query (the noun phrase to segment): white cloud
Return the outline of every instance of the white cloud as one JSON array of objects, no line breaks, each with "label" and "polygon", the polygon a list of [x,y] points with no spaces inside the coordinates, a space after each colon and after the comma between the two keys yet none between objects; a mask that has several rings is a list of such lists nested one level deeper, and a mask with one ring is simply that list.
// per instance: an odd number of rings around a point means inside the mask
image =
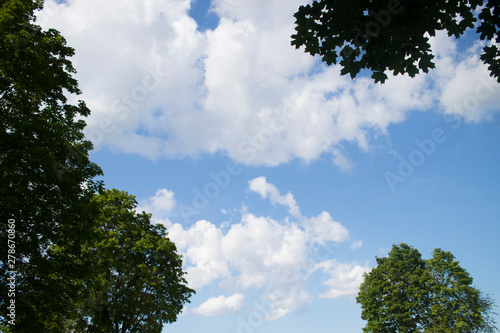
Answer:
[{"label": "white cloud", "polygon": [[239,274],[229,281],[233,287],[244,289],[254,286],[261,287],[275,279],[282,279],[282,274],[300,266],[305,258],[306,244],[306,234],[295,224],[285,225],[266,217],[257,217],[249,213],[243,216],[241,223],[233,224],[222,241],[221,247],[225,257],[232,266],[238,270]]},{"label": "white cloud", "polygon": [[245,297],[243,294],[237,293],[228,297],[222,296],[211,298],[206,301],[201,305],[192,309],[191,311],[196,314],[203,316],[210,316],[230,313],[235,312],[241,309],[243,304],[243,301]]},{"label": "white cloud", "polygon": [[328,212],[322,212],[321,214],[315,217],[310,218],[306,223],[309,231],[312,236],[313,240],[319,244],[323,245],[326,241],[337,242],[342,242],[348,239],[349,234],[347,229],[340,223],[333,220],[331,216]]},{"label": "white cloud", "polygon": [[139,211],[145,211],[152,214],[156,217],[163,217],[176,206],[176,201],[174,197],[174,192],[163,188],[157,190],[154,196],[144,200],[141,200],[136,210]]},{"label": "white cloud", "polygon": [[446,114],[462,117],[467,121],[472,122],[477,122],[485,120],[490,120],[493,114],[499,111],[500,99],[500,86],[494,78],[490,77],[490,73],[485,64],[479,59],[485,44],[479,41],[475,43],[465,52],[457,50],[456,43],[443,32],[438,32],[434,38],[431,38],[431,44],[433,51],[436,56],[436,68],[431,74],[439,86],[439,102]]},{"label": "white cloud", "polygon": [[358,293],[359,287],[363,281],[363,274],[370,271],[370,269],[367,265],[361,266],[355,263],[339,263],[333,259],[319,264],[317,266],[330,275],[330,279],[322,283],[330,289],[319,296],[323,298],[335,298],[347,295],[354,295]]},{"label": "white cloud", "polygon": [[[354,163],[347,158],[341,143],[352,142],[364,150],[370,150],[370,137],[374,134],[386,135],[387,126],[404,120],[410,111],[428,109],[436,100],[440,101],[446,112],[458,114],[473,122],[488,118],[497,107],[499,95],[497,89],[478,104],[465,98],[476,93],[477,85],[463,86],[463,82],[480,82],[487,70],[477,60],[477,51],[467,61],[454,58],[453,43],[448,38],[444,44],[451,46],[439,48],[441,71],[428,76],[422,75],[412,79],[406,76],[391,77],[385,85],[375,84],[368,78],[351,79],[340,75],[339,67],[319,65],[317,59],[290,45],[290,35],[294,33],[294,13],[303,1],[256,0],[252,1],[226,0],[212,1],[212,8],[221,17],[218,26],[212,30],[198,31],[196,22],[188,15],[192,0],[141,1],[137,0],[121,1],[73,0],[67,4],[56,4],[55,0],[46,0],[47,11],[40,15],[43,25],[58,28],[77,52],[73,60],[84,99],[92,110],[86,133],[98,149],[106,145],[123,152],[138,154],[149,158],[190,156],[206,153],[221,152],[241,163],[257,165],[276,165],[297,158],[309,162],[324,154],[331,154],[333,163],[344,169],[352,168]],[[474,106],[476,110],[471,113],[455,109],[456,103]],[[445,69],[457,71],[453,75],[444,73]]]},{"label": "white cloud", "polygon": [[313,298],[312,295],[303,288],[298,288],[296,287],[291,289],[279,288],[275,289],[271,292],[265,295],[265,300],[271,302],[270,313],[266,317],[267,321],[272,321],[276,320],[302,308],[307,307],[311,303]]},{"label": "white cloud", "polygon": [[286,195],[282,196],[274,185],[267,183],[266,177],[259,177],[250,181],[249,184],[250,184],[249,189],[261,195],[264,200],[269,196],[269,198],[272,204],[279,204],[288,207],[290,214],[296,217],[300,217],[300,210],[292,194],[288,192]]},{"label": "white cloud", "polygon": [[229,275],[229,270],[227,261],[224,257],[220,245],[223,237],[222,230],[207,221],[201,220],[186,230],[179,224],[172,224],[169,220],[165,224],[167,225],[170,239],[174,241],[179,251],[183,253],[188,266],[186,270],[187,272],[186,278],[190,287],[195,289],[200,288],[218,279]]},{"label": "white cloud", "polygon": [[443,90],[441,96],[441,102],[447,114],[459,116],[470,122],[478,122],[486,119],[491,120],[493,114],[498,111],[500,103],[500,87],[494,78],[489,76],[489,72],[484,66],[477,55],[473,55],[459,64],[456,68],[454,75],[446,85]]},{"label": "white cloud", "polygon": [[[222,225],[218,227],[209,221],[199,221],[188,228],[168,220],[164,221],[169,231],[169,237],[175,244],[184,257],[188,284],[195,289],[214,283],[228,292],[235,294],[242,294],[251,287],[261,290],[261,301],[269,304],[267,312],[265,316],[267,320],[275,320],[288,314],[308,306],[314,297],[307,289],[308,282],[313,273],[321,269],[324,273],[329,284],[339,280],[338,292],[347,295],[353,292],[352,285],[342,276],[334,275],[335,271],[328,262],[333,254],[330,248],[333,243],[339,243],[348,240],[348,231],[343,225],[333,220],[329,213],[324,212],[312,217],[305,217],[298,214],[300,210],[291,193],[283,196],[273,184],[268,183],[264,176],[249,181],[249,188],[267,198],[273,203],[279,203],[290,208],[288,214],[281,221],[264,216],[257,216],[246,210],[242,212],[241,220],[230,225],[229,229]],[[206,315],[220,312],[214,309],[225,309],[221,304],[227,304],[227,299],[219,297],[197,308],[195,312]],[[319,250],[325,253],[319,255]]]},{"label": "white cloud", "polygon": [[345,171],[350,170],[354,167],[354,163],[350,160],[337,148],[332,148],[331,152],[333,164],[338,166],[340,169],[345,170]]},{"label": "white cloud", "polygon": [[362,240],[356,240],[358,241],[353,241],[350,246],[351,250],[356,250],[362,247],[363,243]]},{"label": "white cloud", "polygon": [[157,210],[163,210],[168,211],[175,207],[176,203],[175,199],[174,198],[174,192],[170,191],[166,189],[159,189],[155,194],[155,196],[151,198],[151,203],[153,207]]}]

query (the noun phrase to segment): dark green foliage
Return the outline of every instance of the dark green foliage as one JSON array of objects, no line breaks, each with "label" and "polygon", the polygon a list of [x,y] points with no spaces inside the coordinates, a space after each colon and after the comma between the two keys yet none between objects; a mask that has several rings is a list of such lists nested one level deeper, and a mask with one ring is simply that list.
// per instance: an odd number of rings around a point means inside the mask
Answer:
[{"label": "dark green foliage", "polygon": [[405,244],[394,245],[387,258],[377,258],[377,266],[370,273],[366,274],[356,301],[362,305],[362,319],[368,321],[363,332],[423,332],[427,333],[434,332],[449,333],[454,332],[494,332],[495,323],[492,317],[493,303],[491,299],[472,286],[472,279],[469,275],[459,264],[451,253],[436,249],[431,259],[423,260],[417,250]]},{"label": "dark green foliage", "polygon": [[[0,254],[0,307],[5,310],[11,301],[15,300],[15,318],[7,317],[7,310],[0,313],[0,330],[8,332],[65,332],[77,330],[93,332],[161,332],[163,324],[175,321],[183,306],[194,291],[186,287],[181,257],[177,255],[175,246],[168,238],[164,227],[150,224],[150,215],[135,213],[136,203],[134,197],[115,190],[102,192],[102,184],[94,180],[101,172],[100,168],[88,159],[92,144],[84,138],[83,130],[86,124],[81,118],[89,115],[90,111],[81,100],[77,105],[67,104],[67,95],[80,93],[76,81],[72,76],[75,71],[69,59],[75,51],[66,45],[65,39],[55,30],[44,31],[33,23],[34,11],[42,8],[42,1],[13,0],[0,1],[0,220],[2,224]],[[6,287],[14,275],[14,291]],[[14,249],[7,247],[9,230]]]},{"label": "dark green foliage", "polygon": [[[11,298],[7,296],[6,283],[7,271],[12,270],[7,265],[7,219],[15,219],[15,269],[17,273],[15,298],[16,310],[16,325],[11,327],[14,332],[43,332],[64,330],[61,318],[72,317],[72,298],[77,295],[82,279],[89,271],[81,259],[83,245],[91,237],[94,209],[90,203],[95,192],[101,186],[92,179],[101,173],[100,167],[89,161],[88,154],[93,145],[84,139],[83,130],[85,122],[76,118],[89,115],[89,110],[82,101],[77,105],[67,104],[66,94],[79,94],[77,83],[71,76],[75,71],[68,58],[74,54],[73,49],[67,46],[64,38],[55,30],[44,31],[32,22],[34,11],[41,8],[42,1],[10,0],[0,2],[0,219],[1,223],[0,270],[1,297],[0,306],[3,310]],[[6,322],[5,312],[1,312],[0,321]]]},{"label": "dark green foliage", "polygon": [[150,221],[150,215],[143,213],[139,214],[135,212],[136,204],[135,198],[127,193],[109,189],[94,198],[101,211],[98,220],[98,235],[84,255],[91,261],[93,275],[85,285],[88,292],[81,307],[81,314],[86,317],[79,325],[87,332],[161,332],[164,323],[170,323],[175,321],[184,304],[194,291],[187,287],[182,268],[182,259],[176,252],[176,247],[167,237],[166,229],[161,225],[153,225]]},{"label": "dark green foliage", "polygon": [[[376,82],[384,82],[387,78],[385,71],[392,71],[394,75],[408,73],[412,78],[421,70],[426,73],[435,66],[431,52],[428,35],[434,36],[436,31],[443,30],[450,36],[459,37],[469,28],[474,28],[474,24],[479,21],[477,31],[481,40],[499,40],[500,22],[500,3],[496,0],[485,1],[485,6],[476,18],[474,11],[484,3],[479,0],[400,0],[355,0],[351,1],[333,0],[315,0],[310,4],[300,7],[295,14],[296,22],[296,34],[292,35],[292,44],[298,48],[304,45],[305,51],[313,55],[319,54],[328,65],[340,63],[342,76],[348,74],[353,78],[363,69],[368,69],[373,72],[372,77]],[[487,64],[491,74],[500,82],[500,51],[496,45],[485,47],[481,59]]]}]

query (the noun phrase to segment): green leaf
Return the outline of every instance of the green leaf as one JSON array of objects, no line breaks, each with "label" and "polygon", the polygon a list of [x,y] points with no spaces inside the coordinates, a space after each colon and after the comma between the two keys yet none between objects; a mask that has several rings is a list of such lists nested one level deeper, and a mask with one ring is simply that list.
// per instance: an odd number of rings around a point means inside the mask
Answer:
[{"label": "green leaf", "polygon": [[371,76],[375,81],[375,83],[379,82],[384,83],[387,78],[388,78],[386,74],[382,72],[374,72]]}]

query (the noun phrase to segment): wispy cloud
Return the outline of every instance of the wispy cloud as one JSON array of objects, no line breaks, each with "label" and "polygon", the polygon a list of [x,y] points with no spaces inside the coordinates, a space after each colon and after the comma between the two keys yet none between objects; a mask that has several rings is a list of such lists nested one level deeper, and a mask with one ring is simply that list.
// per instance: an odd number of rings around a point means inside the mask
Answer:
[{"label": "wispy cloud", "polygon": [[250,184],[249,189],[261,195],[263,199],[269,198],[272,204],[279,204],[288,207],[289,213],[295,217],[301,217],[300,210],[292,194],[288,193],[285,195],[281,195],[276,187],[272,184],[268,183],[265,177],[259,177],[250,181],[249,184]]},{"label": "wispy cloud", "polygon": [[351,250],[355,250],[359,249],[363,246],[363,242],[360,240],[356,240],[358,241],[353,241],[350,246]]}]

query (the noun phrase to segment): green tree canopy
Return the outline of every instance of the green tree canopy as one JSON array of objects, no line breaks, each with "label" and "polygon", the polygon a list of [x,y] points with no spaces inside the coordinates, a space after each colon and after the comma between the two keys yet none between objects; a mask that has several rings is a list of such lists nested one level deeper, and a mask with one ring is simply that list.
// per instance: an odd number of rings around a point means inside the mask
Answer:
[{"label": "green tree canopy", "polygon": [[474,28],[477,21],[477,31],[481,40],[487,41],[481,57],[493,76],[500,82],[500,51],[495,41],[499,42],[500,20],[500,3],[495,0],[408,0],[404,1],[394,0],[356,0],[352,1],[332,0],[315,0],[310,4],[301,7],[294,15],[296,19],[296,34],[292,35],[292,44],[298,48],[304,46],[307,53],[320,55],[328,65],[340,63],[342,75],[350,74],[353,79],[363,68],[373,72],[372,77],[376,82],[384,82],[387,78],[385,71],[392,71],[395,75],[407,73],[413,78],[420,70],[426,72],[435,67],[428,36],[435,36],[436,31],[443,30],[450,36],[460,37],[469,28]]},{"label": "green tree canopy", "polygon": [[362,319],[368,321],[363,332],[439,332],[443,333],[452,332],[494,332],[496,327],[492,315],[493,303],[491,299],[472,286],[473,279],[469,275],[459,264],[451,253],[436,249],[431,259],[427,260],[422,259],[419,251],[406,244],[393,245],[388,257],[382,258],[377,258],[377,266],[370,272],[366,274],[356,301],[362,305]]},{"label": "green tree canopy", "polygon": [[[151,224],[149,215],[135,213],[136,202],[134,197],[116,190],[103,191],[103,185],[94,178],[102,173],[100,168],[89,160],[90,142],[84,139],[85,122],[81,119],[91,113],[82,100],[76,105],[67,104],[67,96],[80,94],[77,82],[72,76],[75,72],[69,59],[75,51],[66,45],[65,39],[55,30],[44,31],[34,23],[34,12],[41,9],[43,1],[21,0],[0,0],[0,185],[0,216],[2,223],[0,235],[3,244],[0,248],[0,306],[5,310],[11,302],[15,303],[15,318],[9,317],[4,310],[0,315],[0,330],[12,332],[65,332],[79,330],[87,332],[161,332],[163,324],[175,321],[182,308],[194,291],[187,287],[182,268],[182,261],[163,226]],[[9,281],[14,288],[8,287]]]},{"label": "green tree canopy", "polygon": [[357,300],[363,307],[362,318],[368,322],[364,330],[366,332],[415,332],[420,328],[427,301],[425,287],[427,276],[425,272],[425,262],[417,250],[403,243],[400,247],[394,247],[387,258],[377,258],[377,267],[365,275]]},{"label": "green tree canopy", "polygon": [[429,303],[426,327],[428,327],[429,332],[438,331],[443,332],[440,328],[454,332],[493,332],[494,323],[491,317],[491,311],[493,304],[490,298],[484,295],[477,289],[472,286],[473,280],[464,268],[462,268],[451,253],[436,248],[433,253],[433,257],[427,261],[427,271],[431,277],[428,286],[430,303]]},{"label": "green tree canopy", "polygon": [[[4,310],[11,299],[15,299],[16,311],[15,325],[10,328],[15,332],[45,332],[57,329],[61,319],[71,315],[73,299],[79,289],[82,279],[89,271],[81,259],[83,245],[91,236],[94,210],[90,204],[94,194],[101,186],[92,179],[101,173],[100,168],[89,160],[88,153],[93,145],[84,139],[83,130],[86,122],[76,119],[89,115],[89,110],[82,101],[77,105],[68,104],[66,95],[80,94],[76,81],[72,76],[75,71],[69,59],[75,53],[56,30],[43,30],[34,23],[34,12],[42,8],[42,1],[20,0],[1,0],[0,5],[0,217],[1,222],[0,237],[3,244],[0,248],[0,307]],[[15,254],[15,264],[8,265],[7,231],[9,219],[15,220]],[[16,271],[15,298],[7,297],[7,271]],[[4,323],[8,320],[2,310],[0,321]]]},{"label": "green tree canopy", "polygon": [[189,302],[189,297],[195,292],[186,286],[181,256],[177,254],[175,244],[168,239],[166,229],[161,225],[151,225],[149,214],[135,212],[137,204],[134,197],[118,190],[106,190],[94,198],[101,210],[98,219],[98,236],[86,251],[86,257],[91,261],[93,276],[88,281],[85,289],[90,293],[85,295],[81,308],[82,320],[80,327],[86,332],[161,332],[164,323],[174,322],[181,311],[185,302]]}]

